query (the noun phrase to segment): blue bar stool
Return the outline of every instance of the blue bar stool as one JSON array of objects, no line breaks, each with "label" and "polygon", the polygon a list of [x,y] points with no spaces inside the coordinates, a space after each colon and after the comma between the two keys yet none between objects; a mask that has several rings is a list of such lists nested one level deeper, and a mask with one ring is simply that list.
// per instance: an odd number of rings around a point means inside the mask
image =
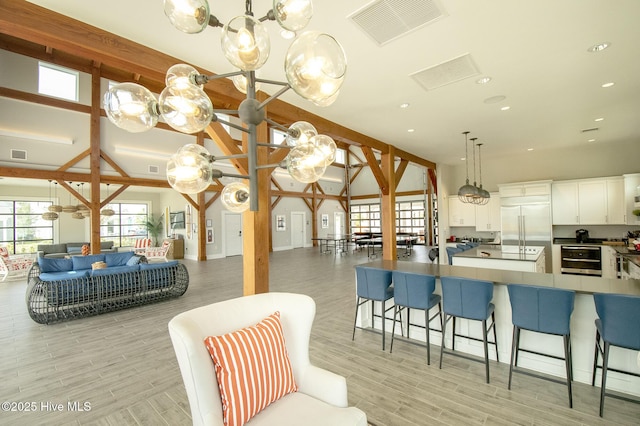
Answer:
[{"label": "blue bar stool", "polygon": [[[498,361],[497,339],[495,327],[495,306],[491,302],[493,295],[493,282],[445,276],[440,279],[442,287],[444,318],[440,362],[440,370],[442,366],[442,361],[445,345],[445,335],[446,325],[449,320],[453,318],[452,350],[455,350],[455,336],[463,337],[473,340],[482,341],[484,345],[484,352],[486,376],[486,382],[489,383],[489,369],[488,344],[494,344],[496,351],[496,361]],[[482,322],[483,338],[481,339],[455,333],[455,321],[457,317]],[[487,334],[493,328],[493,342],[488,341]],[[490,316],[493,321],[487,329],[487,321]]]},{"label": "blue bar stool", "polygon": [[446,251],[448,256],[448,261],[449,265],[452,265],[452,258],[454,254],[458,253],[463,251],[463,249],[456,247],[446,247]]},{"label": "blue bar stool", "polygon": [[385,323],[387,311],[394,307],[386,308],[386,301],[393,298],[394,292],[393,287],[391,287],[392,279],[392,272],[380,269],[358,266],[356,266],[356,285],[357,299],[354,322],[352,340],[355,340],[355,333],[358,310],[360,306],[370,300],[371,302],[372,326],[373,328],[373,320],[375,316],[375,301],[382,302],[382,308],[380,317],[382,318],[382,349],[385,350]]},{"label": "blue bar stool", "polygon": [[[442,319],[441,296],[433,294],[435,287],[435,276],[394,271],[392,275],[394,290],[394,319],[392,333],[390,352],[392,352],[394,340],[397,317],[405,308],[407,312],[407,338],[411,337],[409,333],[411,324],[410,309],[418,309],[424,311],[425,319],[425,324],[427,355],[427,364],[430,365],[430,346],[429,325],[431,321],[437,317],[440,317],[440,330],[433,329],[437,331],[442,331]],[[431,317],[429,317],[429,310],[437,305],[439,311]],[[402,317],[400,317],[401,325],[402,330]],[[412,325],[422,327],[415,324]]]},{"label": "blue bar stool", "polygon": [[[509,374],[508,389],[511,390],[513,368],[518,365],[518,355],[520,351],[553,358],[565,361],[567,384],[569,400],[569,407],[572,408],[572,364],[570,334],[570,319],[574,308],[575,292],[567,290],[537,286],[508,284],[508,290],[512,312],[513,336]],[[541,333],[562,336],[564,343],[564,357],[538,352],[531,349],[520,349],[520,339],[521,329]],[[544,378],[544,377],[532,374],[536,377]]]},{"label": "blue bar stool", "polygon": [[[592,381],[592,386],[595,385],[596,372],[597,368],[602,368],[601,391],[599,416],[603,417],[604,402],[607,372],[612,371],[639,377],[640,374],[608,367],[610,346],[615,346],[636,351],[640,351],[640,296],[594,293],[593,295],[597,314],[599,318],[595,320],[596,330],[595,350]],[[598,365],[598,359],[599,353],[602,357],[602,365]],[[607,396],[615,396],[610,394]]]}]

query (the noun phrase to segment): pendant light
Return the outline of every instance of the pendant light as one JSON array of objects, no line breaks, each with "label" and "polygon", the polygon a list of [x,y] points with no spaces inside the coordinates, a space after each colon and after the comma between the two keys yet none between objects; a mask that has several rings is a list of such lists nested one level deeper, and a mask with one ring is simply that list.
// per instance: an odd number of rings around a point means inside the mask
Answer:
[{"label": "pendant light", "polygon": [[[62,211],[62,212],[67,213],[74,213],[78,210],[76,205],[72,205],[71,202],[71,193],[69,193],[69,204],[63,206]],[[71,183],[73,182],[69,182],[69,185],[73,184]]]},{"label": "pendant light", "polygon": [[[54,221],[58,219],[59,217],[58,213],[54,211],[48,210],[41,215],[42,219],[50,221]],[[49,199],[51,202],[51,180],[49,180]]]},{"label": "pendant light", "polygon": [[[102,209],[100,214],[103,216],[105,216],[109,217],[114,215],[115,213],[116,212],[112,209],[108,207],[110,206],[108,205],[103,209]],[[106,184],[107,188],[107,200],[109,197],[109,184]]]},{"label": "pendant light", "polygon": [[482,205],[486,205],[489,201],[490,197],[490,193],[484,189],[482,184],[481,153],[481,149],[482,143],[478,143],[476,146],[478,147],[479,170],[479,176],[480,184],[478,188],[479,190],[480,197],[478,200],[477,204]]},{"label": "pendant light", "polygon": [[[62,212],[62,206],[57,204],[53,204],[53,199],[51,204],[48,209],[51,212],[59,213]],[[54,186],[54,198],[56,201],[58,200],[57,195],[57,187],[58,183],[57,182],[53,182]],[[52,180],[48,181],[51,182],[51,181]]]},{"label": "pendant light", "polygon": [[[90,209],[83,203],[81,202],[77,204],[77,211],[81,213],[83,217],[87,217],[89,215]],[[80,190],[81,197],[84,198],[84,183],[83,183],[76,184]]]},{"label": "pendant light", "polygon": [[475,196],[477,196],[478,192],[477,188],[474,186],[469,184],[468,159],[468,137],[469,131],[462,132],[465,136],[465,154],[466,176],[466,182],[458,191],[458,196],[460,201],[464,203],[472,203]]},{"label": "pendant light", "polygon": [[[72,214],[72,218],[75,219],[83,219],[85,218],[84,211],[85,211],[81,206],[87,207],[80,203],[76,206],[77,211]],[[78,189],[80,189],[80,185],[82,184],[77,184]],[[83,194],[80,195],[84,198]]]}]

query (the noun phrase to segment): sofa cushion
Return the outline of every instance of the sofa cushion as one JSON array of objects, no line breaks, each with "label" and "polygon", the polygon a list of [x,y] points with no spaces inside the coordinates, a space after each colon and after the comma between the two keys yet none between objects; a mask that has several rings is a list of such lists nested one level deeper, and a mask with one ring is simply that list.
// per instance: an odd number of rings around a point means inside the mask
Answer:
[{"label": "sofa cushion", "polygon": [[62,253],[67,253],[67,245],[63,243],[64,244],[49,244],[37,245],[37,250],[43,252],[43,254]]},{"label": "sofa cushion", "polygon": [[71,259],[57,258],[39,258],[38,261],[39,266],[42,273],[55,272],[60,272],[69,271],[73,270],[73,264]]},{"label": "sofa cushion", "polygon": [[139,270],[139,265],[135,265],[131,266],[121,265],[123,266],[116,266],[99,269],[92,270],[91,275],[95,277],[96,276],[101,276],[110,275],[129,272],[134,272]]},{"label": "sofa cushion", "polygon": [[125,266],[130,259],[135,254],[132,252],[123,252],[119,253],[109,253],[105,254],[105,261],[108,267],[117,266]]},{"label": "sofa cushion", "polygon": [[100,241],[100,246],[101,250],[108,250],[113,248],[114,242],[112,241],[102,241],[101,243]]},{"label": "sofa cushion", "polygon": [[177,265],[179,263],[176,259],[172,261],[164,262],[160,263],[142,264],[140,264],[140,269],[143,270],[148,270],[161,269]]},{"label": "sofa cushion", "polygon": [[213,360],[222,402],[224,424],[228,426],[238,426],[243,425],[271,403],[292,392],[296,392],[297,388],[285,344],[279,312],[276,312],[255,325],[220,336],[210,336],[205,339],[205,344]]},{"label": "sofa cushion", "polygon": [[105,254],[97,254],[99,255],[77,256],[72,256],[73,268],[74,270],[87,269],[91,269],[93,263],[101,261],[105,261]]},{"label": "sofa cushion", "polygon": [[44,272],[39,275],[39,279],[43,281],[56,281],[63,280],[78,279],[83,278],[89,276],[90,271],[86,270],[74,271],[76,270],[68,270],[70,271],[50,272]]}]

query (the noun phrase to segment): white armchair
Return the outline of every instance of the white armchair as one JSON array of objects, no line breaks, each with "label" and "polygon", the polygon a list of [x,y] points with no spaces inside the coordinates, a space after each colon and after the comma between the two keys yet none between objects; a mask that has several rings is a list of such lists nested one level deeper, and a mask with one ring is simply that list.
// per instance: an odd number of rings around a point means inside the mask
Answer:
[{"label": "white armchair", "polygon": [[9,255],[8,249],[5,247],[0,247],[0,271],[1,281],[9,277],[16,278],[26,276],[34,260],[30,255]]},{"label": "white armchair", "polygon": [[315,303],[309,296],[286,293],[265,293],[225,301],[194,309],[178,315],[169,322],[169,330],[187,393],[194,425],[223,425],[223,414],[220,394],[213,362],[204,342],[206,337],[223,334],[254,325],[276,311],[280,311],[285,342],[298,388],[298,392],[291,393],[272,403],[250,420],[247,425],[309,426],[344,425],[367,426],[366,414],[355,407],[348,407],[346,382],[345,378],[310,364],[308,349],[311,328],[315,313]]}]

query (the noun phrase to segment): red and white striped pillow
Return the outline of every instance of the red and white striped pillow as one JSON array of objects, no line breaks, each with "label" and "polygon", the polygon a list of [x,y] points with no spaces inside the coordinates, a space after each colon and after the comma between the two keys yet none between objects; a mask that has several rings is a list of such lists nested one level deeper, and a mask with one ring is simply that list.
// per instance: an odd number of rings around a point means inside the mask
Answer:
[{"label": "red and white striped pillow", "polygon": [[224,421],[225,426],[239,426],[243,425],[268,405],[289,393],[297,391],[297,387],[286,348],[279,313],[276,312],[255,325],[220,336],[209,336],[204,340],[213,360],[220,391],[223,409]]}]

